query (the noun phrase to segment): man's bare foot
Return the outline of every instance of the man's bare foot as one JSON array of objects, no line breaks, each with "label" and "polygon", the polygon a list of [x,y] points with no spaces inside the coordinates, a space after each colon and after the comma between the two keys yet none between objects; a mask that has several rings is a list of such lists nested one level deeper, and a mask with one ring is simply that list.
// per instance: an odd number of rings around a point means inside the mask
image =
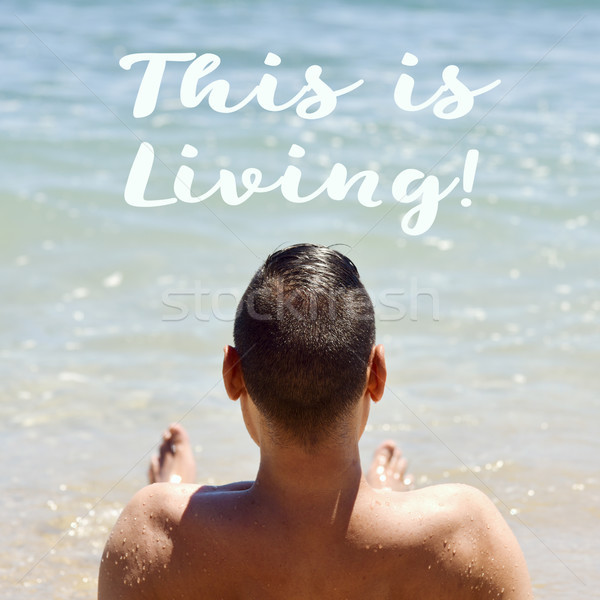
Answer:
[{"label": "man's bare foot", "polygon": [[159,454],[151,459],[148,477],[150,483],[161,482],[184,483],[194,483],[195,477],[195,460],[187,432],[180,424],[172,424],[163,434],[161,444],[159,448]]},{"label": "man's bare foot", "polygon": [[406,475],[407,461],[402,455],[402,452],[393,440],[387,440],[379,445],[376,451],[370,468],[366,476],[367,481],[373,488],[384,489],[390,489],[396,491],[406,491],[414,488],[414,477],[410,474]]}]

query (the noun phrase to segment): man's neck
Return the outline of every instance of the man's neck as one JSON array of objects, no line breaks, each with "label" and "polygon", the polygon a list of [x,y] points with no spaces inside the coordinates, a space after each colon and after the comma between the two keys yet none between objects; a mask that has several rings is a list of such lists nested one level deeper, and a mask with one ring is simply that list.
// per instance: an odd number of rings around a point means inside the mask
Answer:
[{"label": "man's neck", "polygon": [[332,523],[345,520],[350,513],[360,486],[365,484],[361,468],[357,443],[332,445],[325,445],[313,452],[308,452],[299,446],[277,446],[270,441],[261,445],[261,461],[253,491],[257,501],[263,502],[277,510],[318,514],[326,517]]}]

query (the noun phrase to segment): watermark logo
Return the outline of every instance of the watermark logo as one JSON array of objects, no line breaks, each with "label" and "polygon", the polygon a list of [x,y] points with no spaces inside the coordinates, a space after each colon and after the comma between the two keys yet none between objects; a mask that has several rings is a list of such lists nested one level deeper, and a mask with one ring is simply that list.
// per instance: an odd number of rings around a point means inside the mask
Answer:
[{"label": "watermark logo", "polygon": [[[192,287],[165,289],[162,294],[162,303],[163,309],[162,321],[182,321],[189,318],[202,322],[216,321],[234,322],[237,307],[244,293],[237,289],[212,288],[204,286],[197,280]],[[375,313],[375,319],[384,322],[400,321],[407,318],[412,321],[428,320],[436,322],[440,320],[440,300],[438,290],[433,287],[425,287],[420,285],[416,277],[411,277],[406,287],[396,286],[383,289],[371,298]],[[262,320],[267,320],[272,318],[258,309],[254,298],[249,297],[247,301],[250,317]],[[292,298],[279,299],[277,316],[286,310],[295,315],[300,316]],[[333,314],[339,309],[340,296],[332,295],[331,302],[326,304]],[[307,315],[318,315],[318,310],[309,311]]]}]

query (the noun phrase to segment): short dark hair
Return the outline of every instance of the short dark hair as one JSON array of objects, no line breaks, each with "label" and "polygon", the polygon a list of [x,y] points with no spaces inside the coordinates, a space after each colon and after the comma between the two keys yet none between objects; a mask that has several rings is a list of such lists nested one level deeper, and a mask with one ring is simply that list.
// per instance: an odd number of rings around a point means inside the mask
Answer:
[{"label": "short dark hair", "polygon": [[313,447],[327,435],[364,393],[370,356],[375,340],[375,325],[373,305],[360,279],[358,271],[350,259],[332,248],[310,244],[297,244],[271,254],[253,277],[238,306],[234,327],[234,342],[240,358],[246,387],[253,401],[279,438],[299,442],[306,447]]}]

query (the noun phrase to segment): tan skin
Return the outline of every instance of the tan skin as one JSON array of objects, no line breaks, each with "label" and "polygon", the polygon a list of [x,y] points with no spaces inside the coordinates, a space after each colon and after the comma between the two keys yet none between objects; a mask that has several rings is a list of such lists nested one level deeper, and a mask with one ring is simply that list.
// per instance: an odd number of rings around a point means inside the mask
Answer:
[{"label": "tan skin", "polygon": [[226,347],[222,373],[229,398],[240,401],[246,427],[261,451],[260,465],[255,482],[241,482],[218,487],[193,485],[194,463],[187,435],[181,426],[172,426],[165,434],[159,457],[151,463],[150,481],[168,481],[175,474],[183,483],[155,483],[142,489],[124,509],[106,545],[99,574],[99,600],[168,599],[357,599],[443,599],[498,598],[517,600],[532,598],[528,570],[516,539],[493,503],[477,489],[462,485],[442,485],[406,492],[406,462],[393,442],[382,443],[366,476],[361,471],[358,443],[366,425],[371,401],[381,400],[387,375],[382,345],[372,351],[365,392],[352,413],[340,426],[340,434],[310,453],[293,443],[282,447],[273,441],[266,423],[246,391],[238,356],[234,348]]}]

